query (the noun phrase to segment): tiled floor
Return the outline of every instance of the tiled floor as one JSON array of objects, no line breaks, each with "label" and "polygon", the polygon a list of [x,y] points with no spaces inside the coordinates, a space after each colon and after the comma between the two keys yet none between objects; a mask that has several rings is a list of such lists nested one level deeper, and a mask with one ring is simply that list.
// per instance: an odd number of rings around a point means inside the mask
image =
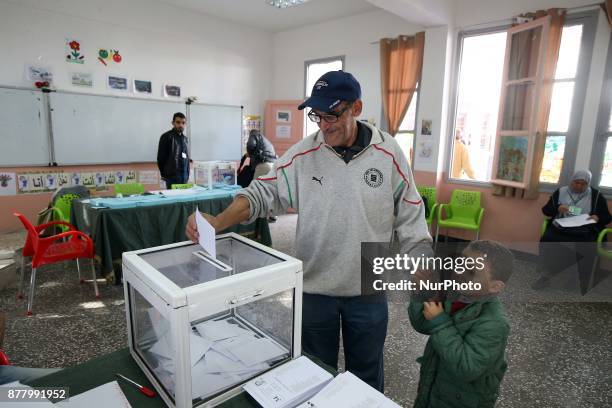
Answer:
[{"label": "tiled floor", "polygon": [[[508,346],[509,368],[502,385],[501,397],[497,406],[510,408],[525,407],[580,407],[612,407],[612,305],[609,301],[612,291],[612,277],[603,282],[587,297],[567,293],[558,285],[536,295],[528,286],[537,278],[534,266],[527,262],[518,262],[517,273],[513,276],[503,297],[511,324],[511,333]],[[35,317],[24,317],[25,303],[15,301],[16,288],[10,288],[0,292],[0,308],[8,314],[7,331],[4,348],[16,365],[46,367],[66,367],[126,346],[126,334],[123,293],[121,286],[100,285],[102,300],[95,301],[92,285],[77,283],[75,263],[67,263],[41,268],[36,292]],[[385,354],[386,394],[404,407],[411,406],[415,396],[418,379],[418,364],[414,361],[422,352],[427,339],[413,330],[408,322],[404,294],[394,294],[390,299],[390,320]],[[296,216],[281,216],[276,224],[271,224],[274,246],[283,252],[294,253],[294,233]],[[0,250],[18,248],[23,241],[23,234],[0,235]]]}]

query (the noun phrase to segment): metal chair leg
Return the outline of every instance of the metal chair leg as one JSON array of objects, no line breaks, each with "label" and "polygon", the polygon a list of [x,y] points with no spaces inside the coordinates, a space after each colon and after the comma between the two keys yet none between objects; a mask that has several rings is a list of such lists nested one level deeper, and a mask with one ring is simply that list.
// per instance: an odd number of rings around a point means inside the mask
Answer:
[{"label": "metal chair leg", "polygon": [[94,259],[91,259],[91,265],[93,277],[93,281],[95,293],[95,298],[98,299],[100,298],[97,282],[97,279],[95,267],[95,263]]},{"label": "metal chair leg", "polygon": [[81,272],[80,265],[78,257],[76,260],[77,268],[78,273],[79,283],[84,283],[85,281],[81,276]]},{"label": "metal chair leg", "polygon": [[437,247],[439,232],[439,226],[440,225],[436,224],[436,229],[434,245],[434,252],[436,251]]},{"label": "metal chair leg", "polygon": [[30,287],[30,291],[28,295],[27,316],[32,316],[33,314],[32,307],[33,309],[34,295],[35,284],[36,272],[37,268],[32,267],[32,271],[31,274]]},{"label": "metal chair leg", "polygon": [[25,269],[27,263],[26,260],[27,257],[21,256],[20,273],[20,279],[18,291],[17,296],[18,299],[23,299],[24,297],[24,289]]},{"label": "metal chair leg", "polygon": [[594,284],[595,276],[598,270],[599,263],[601,258],[597,255],[596,255],[589,280],[589,281],[586,292],[587,293],[593,288]]},{"label": "metal chair leg", "polygon": [[476,241],[480,240],[479,239],[479,230],[477,230],[476,235]]}]

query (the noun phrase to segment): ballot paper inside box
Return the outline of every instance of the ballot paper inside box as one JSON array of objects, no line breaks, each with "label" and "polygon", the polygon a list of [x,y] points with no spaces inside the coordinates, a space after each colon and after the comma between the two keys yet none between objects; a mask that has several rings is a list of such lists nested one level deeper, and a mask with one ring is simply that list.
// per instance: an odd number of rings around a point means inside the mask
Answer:
[{"label": "ballot paper inside box", "polygon": [[241,392],[244,383],[270,369],[280,366],[301,355],[302,266],[301,261],[233,233],[216,236],[217,259],[210,258],[197,243],[186,242],[123,253],[123,263],[129,348],[133,357],[167,404],[172,407],[215,406]]}]

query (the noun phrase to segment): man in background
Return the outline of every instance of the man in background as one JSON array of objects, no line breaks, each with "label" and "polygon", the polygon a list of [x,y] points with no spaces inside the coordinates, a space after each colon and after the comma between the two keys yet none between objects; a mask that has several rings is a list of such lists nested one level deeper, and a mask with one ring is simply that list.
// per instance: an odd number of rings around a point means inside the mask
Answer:
[{"label": "man in background", "polygon": [[161,135],[158,146],[157,163],[162,179],[166,182],[166,186],[169,190],[173,184],[183,184],[187,182],[189,177],[189,161],[187,139],[184,133],[186,126],[186,119],[184,113],[178,112],[173,115],[172,124],[173,128],[167,132]]},{"label": "man in background", "polygon": [[453,178],[463,178],[466,176],[471,179],[475,179],[474,171],[473,171],[469,155],[469,151],[466,145],[464,144],[461,130],[457,128],[453,152],[451,176]]}]

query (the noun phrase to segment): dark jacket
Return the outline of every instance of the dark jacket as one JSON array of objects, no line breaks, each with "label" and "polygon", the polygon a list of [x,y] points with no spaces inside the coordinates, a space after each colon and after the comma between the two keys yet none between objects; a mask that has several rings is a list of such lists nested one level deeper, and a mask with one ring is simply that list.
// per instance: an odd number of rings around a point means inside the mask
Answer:
[{"label": "dark jacket", "polygon": [[423,315],[423,302],[411,302],[408,308],[410,320],[414,328],[419,332],[430,336],[425,348],[424,355],[416,360],[421,364],[419,382],[415,408],[493,408],[499,393],[500,385],[507,368],[507,363],[505,350],[509,331],[509,325],[502,304],[496,297],[487,301],[473,303],[450,316],[451,301],[444,302],[444,312],[431,321],[426,320]]},{"label": "dark jacket", "polygon": [[[174,129],[172,129],[161,135],[159,142],[157,157],[157,164],[162,178],[166,179],[168,178],[173,179],[181,176],[181,154],[184,152],[187,156],[185,160],[187,164],[189,161],[186,136],[182,136]],[[184,150],[182,146],[181,138],[184,138]]]},{"label": "dark jacket", "polygon": [[[589,215],[596,215],[599,220],[596,225],[597,231],[601,231],[603,229],[612,221],[612,217],[609,211],[606,198],[600,191],[592,187],[591,188],[591,210]],[[546,204],[542,209],[543,214],[548,217],[557,218],[559,214],[558,212],[559,202],[559,189],[557,189],[551,196]]]}]

